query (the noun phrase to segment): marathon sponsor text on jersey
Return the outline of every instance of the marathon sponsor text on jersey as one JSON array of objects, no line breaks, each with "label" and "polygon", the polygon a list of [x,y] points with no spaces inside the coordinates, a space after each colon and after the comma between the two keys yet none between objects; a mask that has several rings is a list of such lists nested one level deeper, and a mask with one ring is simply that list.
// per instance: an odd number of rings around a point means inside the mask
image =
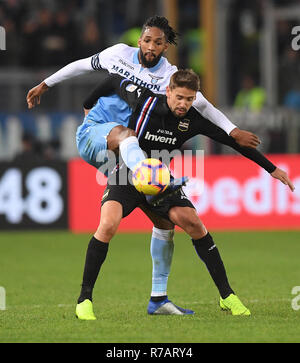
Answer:
[{"label": "marathon sponsor text on jersey", "polygon": [[108,48],[101,52],[94,55],[91,59],[91,65],[94,70],[106,69],[111,73],[116,73],[128,79],[139,86],[144,87],[155,93],[160,93],[164,94],[166,91],[166,87],[169,83],[169,79],[174,72],[177,71],[177,67],[170,64],[165,57],[161,57],[157,65],[151,68],[143,68],[138,59],[138,55],[139,49],[123,44],[117,44],[109,48]]}]

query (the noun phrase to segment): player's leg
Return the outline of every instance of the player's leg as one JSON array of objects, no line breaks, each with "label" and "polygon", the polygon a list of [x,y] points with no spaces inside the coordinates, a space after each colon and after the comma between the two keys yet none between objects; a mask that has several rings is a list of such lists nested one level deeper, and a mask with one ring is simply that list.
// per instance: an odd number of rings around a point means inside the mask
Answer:
[{"label": "player's leg", "polygon": [[229,285],[225,269],[218,250],[211,236],[207,231],[206,228],[199,218],[194,208],[177,206],[170,209],[169,214],[170,219],[187,233],[192,239],[196,251],[198,255],[206,265],[208,270],[216,285],[222,297],[225,298],[234,292]]},{"label": "player's leg", "polygon": [[154,213],[143,205],[139,206],[152,222],[154,226],[152,232],[150,249],[152,260],[152,288],[151,295],[147,310],[149,314],[158,314],[171,315],[175,314],[180,315],[193,313],[193,311],[178,307],[168,300],[167,291],[167,286],[172,260],[174,248],[174,243],[173,239],[174,235],[174,224],[168,220],[161,217]]},{"label": "player's leg", "polygon": [[159,301],[164,299],[167,294],[167,284],[170,271],[174,247],[174,243],[173,239],[174,233],[174,224],[171,222],[159,216],[152,212],[144,206],[139,206],[142,210],[152,222],[154,226],[153,226],[150,249],[152,260],[152,284],[151,299],[154,301]]},{"label": "player's leg", "polygon": [[86,120],[78,129],[76,135],[76,140],[79,153],[84,160],[98,169],[99,168],[108,161],[108,149],[116,153],[116,154],[120,153],[125,163],[130,169],[140,161],[145,159],[144,153],[140,147],[134,131],[115,122],[100,123]]},{"label": "player's leg", "polygon": [[88,299],[92,300],[92,292],[101,267],[106,257],[108,250],[109,242],[116,232],[122,218],[122,205],[115,201],[109,201],[101,207],[101,216],[99,225],[88,246],[83,276],[82,287],[78,302],[82,302],[84,299]]},{"label": "player's leg", "polygon": [[92,307],[92,295],[95,283],[99,274],[101,267],[105,260],[108,250],[109,242],[116,232],[122,218],[122,205],[116,201],[108,201],[104,203],[101,209],[101,216],[99,225],[94,235],[90,241],[87,249],[83,275],[82,285],[80,295],[77,302],[76,311],[76,316],[82,320],[95,320],[95,318]]},{"label": "player's leg", "polygon": [[174,248],[174,243],[173,239],[174,235],[174,224],[160,217],[149,210],[144,206],[139,206],[152,222],[154,226],[153,226],[150,249],[152,260],[152,283],[151,300],[156,302],[164,300],[167,295],[167,284],[170,271]]},{"label": "player's leg", "polygon": [[220,306],[231,311],[233,315],[250,315],[250,311],[245,307],[234,293],[229,283],[224,265],[217,247],[212,237],[198,216],[194,208],[188,207],[174,206],[169,211],[169,217],[172,222],[182,228],[185,232],[189,234],[192,239],[194,247],[199,257],[205,264],[220,294]]},{"label": "player's leg", "polygon": [[[133,186],[123,185],[108,184],[106,190],[104,191],[101,203],[101,212],[100,223],[88,247],[84,269],[82,289],[76,309],[76,315],[82,304],[87,303],[92,315],[95,319],[92,309],[92,292],[101,267],[105,260],[108,248],[108,243],[116,232],[122,218],[123,218],[130,214],[141,202],[141,196]],[[84,310],[83,314],[80,318],[85,320],[85,314],[86,310]]]},{"label": "player's leg", "polygon": [[139,161],[146,159],[144,153],[140,147],[138,140],[134,131],[126,127],[119,125],[111,130],[107,138],[107,145],[108,149],[113,151],[117,153],[119,151],[126,166],[132,171],[134,167]]},{"label": "player's leg", "polygon": [[[167,283],[171,265],[174,247],[173,238],[174,233],[172,223],[166,220],[164,221],[153,215],[147,215],[154,222],[154,228],[152,233],[150,250],[152,259],[153,270],[152,271],[152,289],[150,301],[153,305],[151,311],[159,308],[158,304],[164,304],[169,303],[167,296]],[[143,153],[139,146],[138,141],[133,130],[124,127],[120,125],[120,126],[113,128],[107,138],[108,148],[116,152],[118,148],[123,160],[128,168],[132,169],[137,163],[145,158]],[[164,310],[164,313],[175,313],[173,308],[168,312],[166,308],[160,310]],[[186,309],[184,313],[192,313],[187,310]],[[184,312],[184,309],[181,309],[180,314]]]}]

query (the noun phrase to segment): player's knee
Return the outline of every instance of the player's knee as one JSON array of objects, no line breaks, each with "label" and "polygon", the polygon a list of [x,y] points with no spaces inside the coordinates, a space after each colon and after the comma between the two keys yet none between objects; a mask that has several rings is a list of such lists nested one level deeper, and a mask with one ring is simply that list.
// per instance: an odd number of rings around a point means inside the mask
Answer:
[{"label": "player's knee", "polygon": [[202,222],[199,218],[197,214],[194,209],[187,209],[179,207],[176,207],[171,209],[169,213],[170,219],[183,229],[183,230],[193,238],[196,236],[199,238],[203,235],[203,237],[206,233],[206,229]]},{"label": "player's knee", "polygon": [[131,136],[136,136],[136,134],[134,130],[128,128],[121,125],[118,125],[112,129],[107,138],[107,141],[108,149],[116,152],[118,149],[121,142],[127,138]]},{"label": "player's knee", "polygon": [[202,229],[202,224],[200,220],[195,218],[190,219],[188,218],[183,221],[184,223],[185,229],[189,235],[194,234]]},{"label": "player's knee", "polygon": [[132,136],[136,136],[136,134],[134,130],[124,127],[123,127],[121,131],[120,130],[119,138],[119,142],[121,142],[127,138]]},{"label": "player's knee", "polygon": [[[114,221],[110,218],[104,218],[106,219],[102,219],[98,228],[98,230],[97,232],[101,233],[102,236],[106,236],[105,237],[106,240],[110,240],[115,234],[117,230],[118,226],[118,223]],[[103,237],[102,237],[103,239],[105,238]]]}]

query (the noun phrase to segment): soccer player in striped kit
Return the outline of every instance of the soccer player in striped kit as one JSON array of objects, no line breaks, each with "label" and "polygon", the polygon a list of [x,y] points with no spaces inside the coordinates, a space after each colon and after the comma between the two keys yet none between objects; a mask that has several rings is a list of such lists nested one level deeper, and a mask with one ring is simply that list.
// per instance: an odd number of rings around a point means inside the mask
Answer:
[{"label": "soccer player in striped kit", "polygon": [[[134,84],[129,80],[116,75],[108,75],[107,81],[103,79],[84,103],[84,108],[98,107],[98,103],[93,106],[98,98],[108,94],[115,93],[119,95],[131,106],[132,112],[129,122],[128,127],[134,130],[139,141],[140,148],[150,157],[153,151],[162,152],[159,158],[168,165],[174,155],[172,151],[179,151],[183,144],[196,135],[205,135],[218,142],[231,147],[266,170],[273,178],[278,179],[293,191],[294,187],[286,172],[277,167],[255,148],[246,148],[239,145],[221,129],[199,114],[192,105],[194,99],[199,88],[199,78],[192,70],[179,70],[171,76],[170,84],[167,89],[166,95],[157,95],[147,89]],[[228,310],[234,315],[247,316],[251,314],[249,309],[241,302],[229,283],[222,259],[213,238],[197,214],[196,209],[181,188],[180,183],[178,189],[173,188],[155,196],[145,195],[139,192],[131,183],[132,177],[136,171],[136,162],[144,160],[146,156],[142,155],[139,160],[133,159],[126,148],[122,153],[122,158],[118,162],[118,167],[113,169],[109,174],[107,186],[102,198],[101,217],[100,223],[95,235],[99,241],[107,241],[97,250],[98,258],[91,260],[88,264],[89,270],[94,264],[94,270],[99,272],[106,256],[106,246],[116,233],[122,218],[127,217],[136,207],[146,206],[149,210],[183,229],[191,238],[196,252],[205,265],[220,294],[219,306],[224,310]],[[193,311],[176,306],[165,294],[160,302],[151,298],[147,310],[149,314],[193,314]],[[76,306],[77,317],[81,315],[83,305],[92,306],[88,299]],[[87,277],[93,273],[86,272],[84,284],[88,285],[92,282]],[[164,281],[160,281],[160,286],[164,287]],[[130,142],[130,137],[123,141]]]}]

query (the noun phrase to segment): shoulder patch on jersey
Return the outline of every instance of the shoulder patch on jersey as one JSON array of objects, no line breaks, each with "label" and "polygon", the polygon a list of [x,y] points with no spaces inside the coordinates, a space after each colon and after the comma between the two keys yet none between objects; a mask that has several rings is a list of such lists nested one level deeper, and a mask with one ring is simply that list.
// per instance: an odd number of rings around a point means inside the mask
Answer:
[{"label": "shoulder patch on jersey", "polygon": [[134,84],[128,84],[126,87],[126,91],[130,92],[134,92],[137,88],[138,86]]}]

